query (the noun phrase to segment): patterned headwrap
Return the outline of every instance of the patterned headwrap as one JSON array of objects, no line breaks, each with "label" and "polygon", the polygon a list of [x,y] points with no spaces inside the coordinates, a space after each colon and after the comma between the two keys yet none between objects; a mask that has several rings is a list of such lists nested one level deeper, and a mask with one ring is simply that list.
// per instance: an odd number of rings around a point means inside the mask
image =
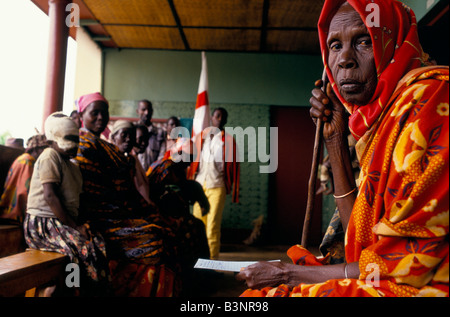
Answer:
[{"label": "patterned headwrap", "polygon": [[30,151],[35,148],[46,147],[48,146],[47,140],[44,134],[38,134],[31,137],[27,140],[27,152]]},{"label": "patterned headwrap", "polygon": [[[350,131],[357,140],[362,137],[365,133],[379,117],[392,95],[400,79],[411,70],[419,67],[427,61],[428,55],[423,52],[419,41],[415,14],[410,8],[398,1],[394,0],[325,0],[318,24],[320,42],[322,55],[328,78],[337,96],[351,115],[349,121]],[[348,103],[339,93],[332,75],[327,63],[328,57],[327,39],[330,22],[340,7],[345,2],[349,3],[360,15],[368,30],[372,39],[378,82],[374,95],[367,105],[359,106]]]},{"label": "patterned headwrap", "polygon": [[81,96],[78,100],[77,104],[78,108],[78,112],[81,114],[87,107],[87,106],[93,102],[97,101],[101,101],[109,105],[108,101],[98,92],[94,93],[93,93]]}]

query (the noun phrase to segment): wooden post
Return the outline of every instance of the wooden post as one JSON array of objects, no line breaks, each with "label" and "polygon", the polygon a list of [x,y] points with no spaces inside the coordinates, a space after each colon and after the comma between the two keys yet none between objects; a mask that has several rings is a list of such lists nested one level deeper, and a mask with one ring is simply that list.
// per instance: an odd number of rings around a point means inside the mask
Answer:
[{"label": "wooden post", "polygon": [[43,128],[45,120],[51,113],[62,110],[63,103],[65,75],[67,48],[69,29],[66,23],[66,6],[72,1],[66,0],[49,0],[49,9],[48,13],[49,19],[49,37],[47,63],[46,83],[45,90],[43,118],[42,132],[44,132]]}]

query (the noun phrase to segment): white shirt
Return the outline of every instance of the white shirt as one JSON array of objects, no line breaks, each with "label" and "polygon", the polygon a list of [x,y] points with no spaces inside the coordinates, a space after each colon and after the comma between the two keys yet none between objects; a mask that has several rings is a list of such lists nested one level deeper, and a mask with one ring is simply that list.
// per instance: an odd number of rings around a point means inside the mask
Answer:
[{"label": "white shirt", "polygon": [[196,179],[204,188],[209,188],[225,187],[224,178],[224,173],[223,150],[224,143],[222,140],[222,133],[218,133],[211,139],[208,135],[204,141],[200,159],[199,170]]}]

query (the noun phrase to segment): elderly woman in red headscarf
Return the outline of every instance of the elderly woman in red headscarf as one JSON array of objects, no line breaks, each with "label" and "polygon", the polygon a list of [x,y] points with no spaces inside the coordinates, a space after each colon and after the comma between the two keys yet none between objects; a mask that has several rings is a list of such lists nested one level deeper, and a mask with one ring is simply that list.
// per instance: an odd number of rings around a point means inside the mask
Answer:
[{"label": "elderly woman in red headscarf", "polygon": [[[449,296],[449,250],[448,239],[449,215],[448,172],[449,128],[448,67],[427,67],[427,56],[422,50],[417,33],[417,23],[414,13],[399,1],[389,0],[362,1],[354,0],[326,0],[319,21],[319,36],[324,63],[329,83],[319,83],[312,93],[310,114],[314,120],[324,120],[323,137],[328,151],[334,175],[335,198],[343,228],[346,232],[345,245],[345,264],[326,265],[327,257],[318,259],[301,246],[294,246],[287,252],[294,264],[263,262],[247,267],[236,278],[246,281],[250,288],[242,296]],[[357,189],[351,170],[347,140],[348,129],[358,142],[356,146],[361,167],[360,184]]]}]

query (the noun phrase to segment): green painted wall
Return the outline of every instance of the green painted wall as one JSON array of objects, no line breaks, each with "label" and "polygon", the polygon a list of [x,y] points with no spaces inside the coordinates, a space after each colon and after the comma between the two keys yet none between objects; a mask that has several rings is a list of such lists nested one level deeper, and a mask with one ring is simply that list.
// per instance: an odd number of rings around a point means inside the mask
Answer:
[{"label": "green painted wall", "polygon": [[[227,53],[209,52],[206,55],[208,60],[209,94],[211,103],[220,103],[264,105],[307,106],[313,84],[315,80],[321,77],[322,69],[322,64],[319,56],[279,54]],[[146,98],[152,100],[182,102],[195,102],[196,98],[201,68],[201,52],[191,52],[138,50],[123,50],[105,49],[104,54],[104,83],[103,92],[110,100],[133,100]]]},{"label": "green painted wall", "polygon": [[440,2],[446,1],[448,4],[448,0],[401,0],[401,1],[407,5],[413,10],[416,15],[417,20],[420,21],[429,11],[433,9],[434,6]]}]

